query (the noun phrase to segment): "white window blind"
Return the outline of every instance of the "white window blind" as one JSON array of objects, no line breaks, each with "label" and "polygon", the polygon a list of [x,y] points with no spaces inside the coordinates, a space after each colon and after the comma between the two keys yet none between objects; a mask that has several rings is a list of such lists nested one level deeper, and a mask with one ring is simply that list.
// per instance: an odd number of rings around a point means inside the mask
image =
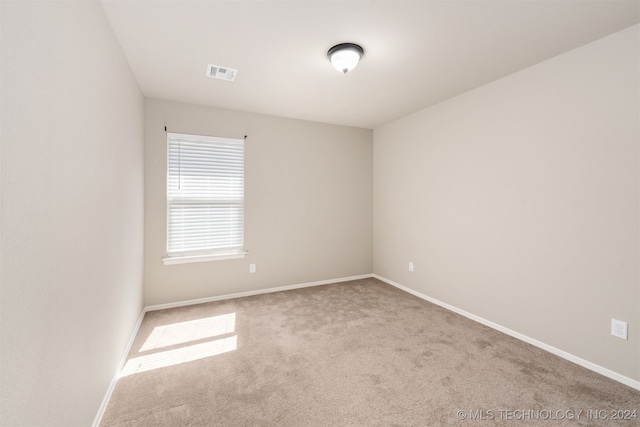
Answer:
[{"label": "white window blind", "polygon": [[206,255],[230,255],[242,252],[244,236],[244,140],[168,133],[167,216],[167,257],[184,257]]}]

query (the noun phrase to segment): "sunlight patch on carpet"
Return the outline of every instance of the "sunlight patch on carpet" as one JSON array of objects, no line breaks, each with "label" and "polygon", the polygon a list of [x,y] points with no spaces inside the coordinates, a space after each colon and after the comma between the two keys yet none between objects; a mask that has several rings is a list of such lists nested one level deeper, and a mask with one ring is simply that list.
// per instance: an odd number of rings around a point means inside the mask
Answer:
[{"label": "sunlight patch on carpet", "polygon": [[201,359],[232,351],[237,349],[237,335],[212,341],[175,349],[133,358],[128,360],[120,375],[122,377],[134,374],[176,365]]},{"label": "sunlight patch on carpet", "polygon": [[235,332],[236,312],[232,313],[166,325],[156,327],[149,336],[138,352],[143,352],[156,349],[213,337]]}]

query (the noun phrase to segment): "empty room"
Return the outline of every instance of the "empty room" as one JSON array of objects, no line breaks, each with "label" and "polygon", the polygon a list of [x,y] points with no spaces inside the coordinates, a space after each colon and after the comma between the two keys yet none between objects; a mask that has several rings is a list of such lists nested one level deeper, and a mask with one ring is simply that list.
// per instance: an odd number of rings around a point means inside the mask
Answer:
[{"label": "empty room", "polygon": [[640,425],[640,3],[636,0],[220,1],[212,0],[0,0],[0,426],[237,426]]}]

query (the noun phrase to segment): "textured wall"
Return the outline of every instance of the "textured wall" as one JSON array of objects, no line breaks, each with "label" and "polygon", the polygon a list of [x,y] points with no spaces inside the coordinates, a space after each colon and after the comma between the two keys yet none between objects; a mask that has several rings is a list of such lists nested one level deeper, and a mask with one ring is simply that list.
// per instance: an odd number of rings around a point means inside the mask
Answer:
[{"label": "textured wall", "polygon": [[[147,99],[145,103],[145,303],[151,305],[371,273],[372,269],[372,130],[359,129]],[[170,132],[239,138],[248,135],[245,145],[245,247],[249,254],[243,259],[163,266],[161,259],[166,255],[166,143],[165,125]],[[257,273],[249,274],[249,263],[256,263]]]},{"label": "textured wall", "polygon": [[[634,379],[640,380],[639,179],[639,59],[638,26],[634,26],[374,130],[374,272],[398,283]],[[610,336],[611,317],[629,322],[629,341]],[[415,273],[408,273],[408,262],[415,263]]]},{"label": "textured wall", "polygon": [[88,426],[93,421],[142,309],[143,250],[143,98],[100,4],[94,1],[54,2],[5,2],[0,2],[2,21],[2,90],[0,100],[2,122],[0,189],[1,193],[0,245],[1,321],[1,391],[0,424],[4,426]]}]

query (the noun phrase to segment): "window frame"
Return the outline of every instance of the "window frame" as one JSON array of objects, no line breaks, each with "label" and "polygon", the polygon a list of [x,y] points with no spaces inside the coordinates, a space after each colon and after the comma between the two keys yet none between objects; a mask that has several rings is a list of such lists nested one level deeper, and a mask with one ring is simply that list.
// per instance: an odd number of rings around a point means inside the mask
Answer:
[{"label": "window frame", "polygon": [[[162,260],[165,265],[224,260],[244,258],[247,253],[244,249],[244,235],[245,223],[244,219],[245,197],[245,172],[244,168],[245,156],[245,139],[219,137],[200,135],[176,133],[166,132],[166,185],[165,189],[166,205],[166,218],[165,251],[166,255]],[[219,249],[208,249],[194,250],[179,252],[171,252],[169,247],[170,219],[170,211],[172,203],[170,195],[170,186],[171,172],[170,168],[171,158],[171,139],[178,139],[183,138],[204,143],[209,142],[239,144],[242,150],[242,193],[241,202],[242,222],[240,231],[241,235],[241,244],[239,249],[237,246]],[[211,198],[210,201],[217,201],[222,200],[219,198]]]}]

